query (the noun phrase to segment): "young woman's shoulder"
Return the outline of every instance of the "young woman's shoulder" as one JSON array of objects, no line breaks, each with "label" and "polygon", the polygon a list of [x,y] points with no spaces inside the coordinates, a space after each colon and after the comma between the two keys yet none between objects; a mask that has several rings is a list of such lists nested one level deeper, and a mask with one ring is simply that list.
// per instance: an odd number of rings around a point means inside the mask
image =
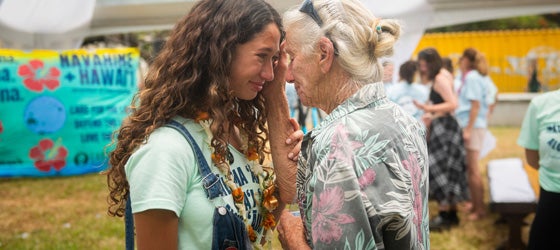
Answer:
[{"label": "young woman's shoulder", "polygon": [[444,88],[452,87],[454,82],[454,79],[452,74],[448,71],[444,69],[442,69],[438,75],[436,75],[433,87],[437,90],[440,90]]},{"label": "young woman's shoulder", "polygon": [[440,73],[436,76],[441,76],[446,78],[448,79],[452,79],[454,78],[453,74],[446,69],[442,68],[440,71]]},{"label": "young woman's shoulder", "polygon": [[177,151],[173,149],[184,149],[185,147],[190,148],[190,146],[186,140],[180,132],[175,129],[168,127],[161,127],[157,129],[150,135],[146,144],[149,145],[159,147],[166,150]]},{"label": "young woman's shoulder", "polygon": [[196,171],[196,158],[192,147],[182,135],[175,129],[167,127],[160,127],[152,132],[145,144],[141,144],[129,159],[125,168],[129,174],[134,170],[151,172],[154,167],[159,168],[158,173],[169,176],[184,176],[185,179],[188,176],[193,176]]},{"label": "young woman's shoulder", "polygon": [[[135,154],[149,154],[153,155],[177,158],[190,158],[194,155],[192,146],[178,130],[174,128],[163,126],[153,131],[149,136],[145,144],[140,145]],[[195,130],[196,124],[181,120],[179,122],[184,125],[187,130],[188,130],[198,143],[200,143],[201,137],[204,132],[203,132],[201,128],[199,132],[196,128]]]}]

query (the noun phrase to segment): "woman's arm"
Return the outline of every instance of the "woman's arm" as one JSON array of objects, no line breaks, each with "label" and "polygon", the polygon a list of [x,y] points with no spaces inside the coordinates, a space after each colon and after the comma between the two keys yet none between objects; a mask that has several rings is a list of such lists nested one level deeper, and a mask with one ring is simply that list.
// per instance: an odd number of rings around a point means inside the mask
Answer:
[{"label": "woman's arm", "polygon": [[479,101],[471,100],[471,108],[469,112],[469,118],[467,126],[463,129],[463,136],[465,141],[469,141],[470,140],[470,136],[474,127],[474,124],[478,115],[480,107],[480,103]]},{"label": "woman's arm", "polygon": [[178,218],[173,211],[160,209],[152,209],[134,214],[135,230],[136,232],[137,250],[150,249],[162,249],[160,250],[171,249],[176,250],[178,247]]},{"label": "woman's arm", "polygon": [[449,79],[441,74],[438,74],[435,79],[433,87],[434,87],[434,90],[440,94],[444,101],[444,102],[438,104],[432,105],[425,105],[424,110],[425,112],[436,113],[449,113],[455,111],[458,105],[457,98],[454,92],[453,87],[453,82]]},{"label": "woman's arm", "polygon": [[[274,70],[274,80],[266,83],[262,93],[265,98],[265,105],[267,112],[268,128],[269,134],[268,134],[276,178],[277,187],[280,195],[279,202],[290,203],[294,201],[296,193],[296,183],[297,163],[288,157],[295,147],[299,153],[299,144],[301,140],[290,136],[294,134],[299,134],[303,137],[303,132],[298,132],[299,127],[295,127],[290,119],[289,108],[285,91],[285,75],[287,67],[287,57],[283,50],[283,46],[281,46],[280,54],[280,58],[277,65]],[[289,143],[287,143],[287,138],[291,138]]]},{"label": "woman's arm", "polygon": [[539,162],[540,158],[539,154],[537,150],[525,149],[525,153],[526,159],[528,164],[535,169],[539,170]]},{"label": "woman's arm", "polygon": [[281,215],[279,224],[277,228],[278,234],[278,238],[281,244],[283,249],[287,249],[304,250],[311,249],[307,244],[306,240],[305,240],[303,224],[301,217],[292,215],[288,210],[284,210]]}]

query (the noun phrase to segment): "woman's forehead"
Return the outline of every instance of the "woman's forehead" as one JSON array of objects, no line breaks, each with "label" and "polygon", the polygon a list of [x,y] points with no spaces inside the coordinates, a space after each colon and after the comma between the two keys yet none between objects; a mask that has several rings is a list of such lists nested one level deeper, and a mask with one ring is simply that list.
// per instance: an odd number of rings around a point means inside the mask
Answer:
[{"label": "woman's forehead", "polygon": [[287,33],[285,38],[284,45],[284,50],[288,53],[294,53],[295,47],[294,49],[295,45],[294,42],[290,35],[287,35],[290,33]]},{"label": "woman's forehead", "polygon": [[288,30],[286,31],[285,42],[285,49],[289,52],[296,53],[299,49],[300,45],[298,43],[299,39],[297,38],[302,34],[298,34],[293,31],[294,30]]}]

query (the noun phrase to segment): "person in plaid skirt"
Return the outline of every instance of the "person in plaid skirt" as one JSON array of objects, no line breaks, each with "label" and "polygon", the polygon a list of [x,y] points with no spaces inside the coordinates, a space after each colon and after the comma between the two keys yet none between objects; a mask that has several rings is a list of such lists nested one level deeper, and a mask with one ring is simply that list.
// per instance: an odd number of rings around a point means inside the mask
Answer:
[{"label": "person in plaid skirt", "polygon": [[463,143],[462,131],[453,113],[457,106],[457,98],[454,91],[453,75],[443,67],[442,59],[435,48],[427,48],[419,52],[418,57],[419,69],[421,77],[426,84],[431,84],[428,104],[414,103],[425,112],[423,119],[428,129],[429,175],[429,182],[430,198],[438,201],[438,215],[430,221],[430,230],[436,230],[448,229],[459,224],[459,219],[457,215],[457,204],[469,198],[465,160],[466,154]]}]

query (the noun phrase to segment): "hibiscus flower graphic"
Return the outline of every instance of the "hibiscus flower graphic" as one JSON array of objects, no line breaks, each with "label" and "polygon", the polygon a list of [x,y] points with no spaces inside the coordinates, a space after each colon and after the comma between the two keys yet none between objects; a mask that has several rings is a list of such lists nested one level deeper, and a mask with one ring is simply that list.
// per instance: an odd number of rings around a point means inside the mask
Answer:
[{"label": "hibiscus flower graphic", "polygon": [[50,67],[49,69],[45,69],[44,64],[41,60],[33,59],[27,64],[21,65],[18,69],[18,75],[24,78],[23,82],[26,87],[31,90],[37,92],[43,91],[43,87],[45,87],[52,91],[58,87],[59,87],[60,83],[58,79],[61,73],[59,69],[55,67]]},{"label": "hibiscus flower graphic", "polygon": [[2,122],[1,120],[0,122],[0,134],[3,133],[4,129]]},{"label": "hibiscus flower graphic", "polygon": [[363,190],[368,186],[370,185],[375,181],[376,173],[373,169],[369,168],[365,170],[362,175],[358,180],[360,187],[361,190]]},{"label": "hibiscus flower graphic", "polygon": [[340,240],[343,232],[341,226],[343,224],[353,223],[355,219],[348,215],[340,212],[344,204],[344,192],[341,187],[337,186],[333,188],[328,188],[323,191],[318,199],[316,195],[313,196],[313,204],[314,204],[312,212],[312,228],[313,226],[312,234],[313,242],[315,243],[319,240],[329,245],[333,240],[337,241]]},{"label": "hibiscus flower graphic", "polygon": [[[409,158],[402,161],[404,168],[410,172],[413,189],[414,203],[414,223],[416,226],[419,233],[421,230],[420,225],[421,227],[422,213],[422,199],[421,195],[420,184],[422,176],[421,170],[416,157],[410,153]],[[421,234],[417,234],[418,237],[421,241]]]},{"label": "hibiscus flower graphic", "polygon": [[332,149],[328,156],[328,159],[335,159],[335,160],[348,165],[352,167],[354,159],[354,154],[353,152],[363,146],[363,143],[353,140],[348,136],[348,132],[343,125],[338,125],[335,129],[335,131],[332,137],[331,144]]},{"label": "hibiscus flower graphic", "polygon": [[48,172],[52,168],[58,171],[62,169],[66,164],[66,156],[68,155],[68,151],[64,146],[60,145],[60,139],[56,144],[50,139],[42,139],[37,146],[33,147],[29,152],[29,157],[34,160],[35,160],[34,164],[37,169],[44,172]]}]

